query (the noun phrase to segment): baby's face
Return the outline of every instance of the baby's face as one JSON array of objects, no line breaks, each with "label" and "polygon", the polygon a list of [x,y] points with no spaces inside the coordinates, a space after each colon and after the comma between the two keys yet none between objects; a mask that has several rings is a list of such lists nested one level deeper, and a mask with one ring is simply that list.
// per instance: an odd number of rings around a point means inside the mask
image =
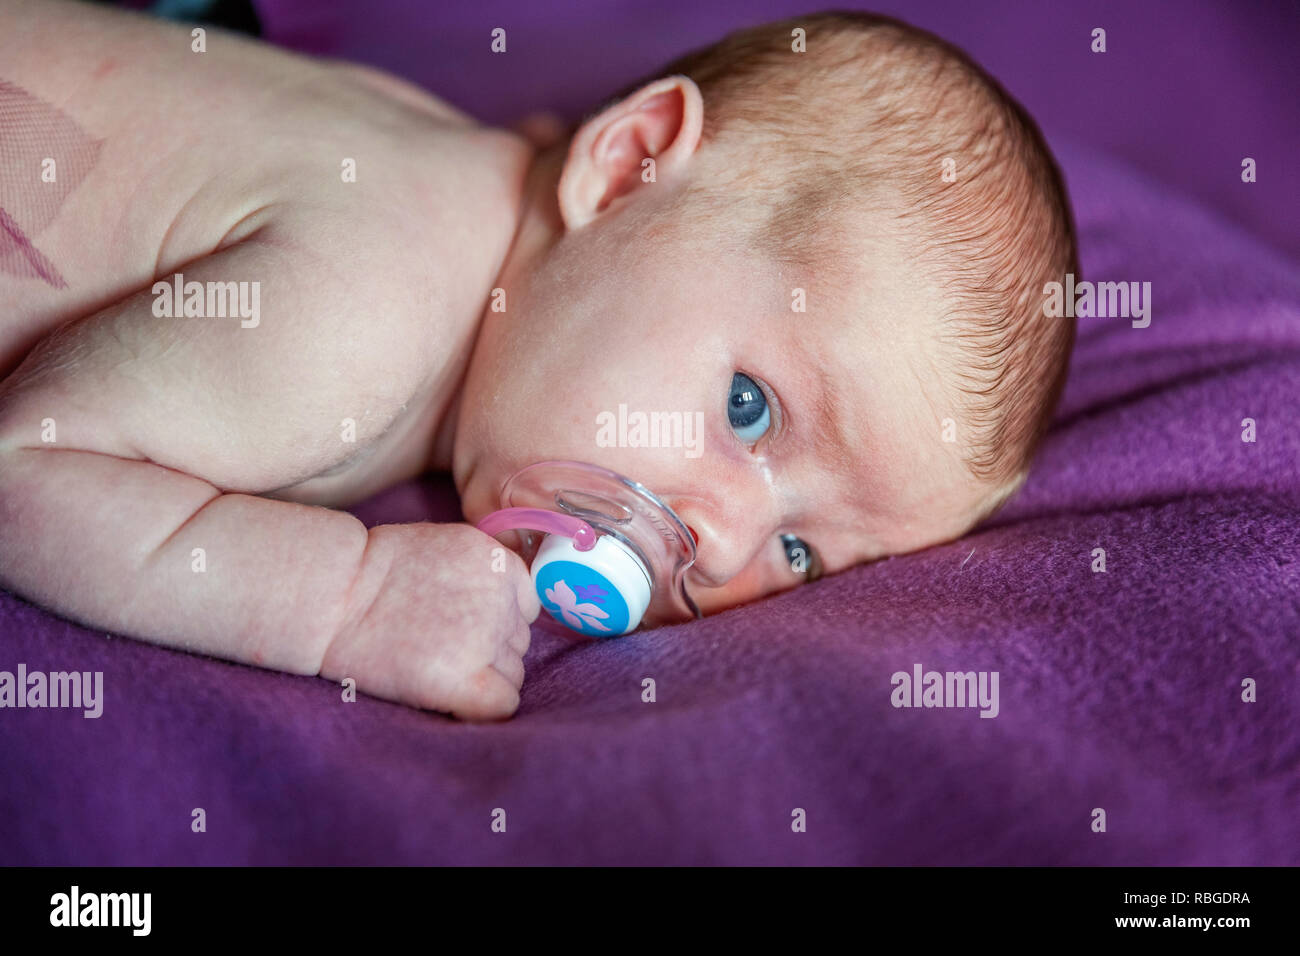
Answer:
[{"label": "baby's face", "polygon": [[[845,274],[778,263],[749,248],[728,247],[726,222],[665,230],[646,215],[652,196],[613,211],[503,274],[507,311],[487,312],[464,388],[455,453],[455,472],[466,520],[474,522],[501,506],[501,486],[516,470],[541,460],[568,459],[590,462],[634,478],[667,501],[698,538],[698,560],[687,578],[688,588],[705,614],[796,586],[809,576],[793,569],[783,534],[800,538],[825,573],[952,539],[969,528],[990,491],[970,478],[954,443],[943,442],[943,418],[961,421],[937,356],[938,298],[925,286],[885,223],[860,222],[851,241],[859,251]],[[683,431],[690,447],[627,447],[617,422],[653,413],[676,413],[703,432]],[[806,312],[793,311],[796,288],[804,290]]]}]

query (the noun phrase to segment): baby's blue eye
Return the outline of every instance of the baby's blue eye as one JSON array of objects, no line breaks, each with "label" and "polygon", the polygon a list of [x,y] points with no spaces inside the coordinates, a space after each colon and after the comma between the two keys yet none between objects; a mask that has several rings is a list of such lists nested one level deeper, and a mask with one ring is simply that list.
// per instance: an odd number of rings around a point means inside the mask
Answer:
[{"label": "baby's blue eye", "polygon": [[730,425],[737,436],[748,445],[758,441],[770,428],[771,414],[765,397],[759,386],[749,377],[738,372],[733,374],[728,403],[728,416]]},{"label": "baby's blue eye", "polygon": [[818,554],[805,542],[796,536],[789,534],[783,534],[779,537],[785,553],[786,560],[792,571],[804,575],[806,580],[817,580],[822,574],[822,565]]}]

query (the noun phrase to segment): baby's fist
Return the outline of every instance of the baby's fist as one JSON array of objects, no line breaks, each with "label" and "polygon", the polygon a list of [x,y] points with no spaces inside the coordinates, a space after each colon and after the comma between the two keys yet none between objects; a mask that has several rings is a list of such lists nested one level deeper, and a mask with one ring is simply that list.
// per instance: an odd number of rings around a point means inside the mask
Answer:
[{"label": "baby's fist", "polygon": [[348,617],[325,653],[319,674],[332,681],[352,677],[363,692],[425,709],[447,712],[466,720],[491,720],[509,717],[517,710],[524,673],[522,659],[530,643],[529,625],[541,610],[527,570],[520,558],[490,537],[466,524],[405,524],[372,528],[363,565],[348,603]]}]

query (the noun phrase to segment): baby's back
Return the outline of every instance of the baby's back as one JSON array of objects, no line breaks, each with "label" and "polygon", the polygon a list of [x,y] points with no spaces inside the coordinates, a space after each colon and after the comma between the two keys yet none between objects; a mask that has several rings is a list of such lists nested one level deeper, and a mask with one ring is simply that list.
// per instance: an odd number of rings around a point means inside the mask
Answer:
[{"label": "baby's back", "polygon": [[0,319],[0,378],[8,374],[42,336],[71,319],[87,315],[250,235],[275,220],[318,239],[349,243],[336,252],[393,272],[393,282],[410,284],[414,298],[429,303],[431,281],[445,307],[462,313],[472,300],[475,312],[491,278],[475,250],[458,240],[458,224],[472,229],[474,192],[466,189],[462,140],[476,134],[473,122],[430,96],[376,73],[291,55],[213,29],[196,38],[189,28],[85,6],[41,1],[5,4],[0,16],[0,204],[0,290],[7,307]]}]

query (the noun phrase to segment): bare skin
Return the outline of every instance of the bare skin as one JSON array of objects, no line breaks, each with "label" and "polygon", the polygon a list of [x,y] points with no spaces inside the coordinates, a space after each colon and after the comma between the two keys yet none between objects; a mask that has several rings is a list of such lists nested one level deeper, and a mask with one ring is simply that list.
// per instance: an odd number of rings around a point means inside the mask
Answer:
[{"label": "bare skin", "polygon": [[[0,56],[13,82],[61,109],[103,142],[98,162],[38,242],[70,287],[0,276],[5,307],[0,329],[0,584],[86,624],[239,661],[333,679],[353,677],[362,691],[472,719],[506,716],[517,707],[530,622],[539,610],[521,562],[511,554],[506,573],[490,572],[494,541],[466,526],[416,525],[366,530],[355,517],[309,504],[342,506],[450,460],[449,434],[438,435],[468,358],[485,295],[508,251],[531,147],[522,137],[483,128],[433,98],[378,73],[294,57],[214,32],[205,54],[191,52],[189,31],[97,9],[41,3],[6,5],[0,15]],[[180,270],[188,280],[261,281],[265,313],[257,329],[229,319],[158,319],[151,311],[153,280]],[[341,181],[343,158],[357,159],[357,183]],[[356,442],[341,441],[340,422],[356,420]],[[56,442],[41,441],[41,422],[55,423]],[[205,551],[206,571],[192,571],[195,547]]]},{"label": "bare skin", "polygon": [[[947,407],[922,317],[933,309],[901,254],[879,240],[861,279],[833,285],[790,275],[702,234],[660,228],[661,203],[724,158],[700,149],[702,103],[693,83],[678,76],[652,84],[585,124],[569,150],[539,150],[557,131],[537,123],[526,137],[481,126],[420,90],[370,70],[306,59],[209,31],[207,53],[192,53],[188,30],[94,8],[39,2],[7,4],[0,13],[0,58],[13,82],[59,108],[102,142],[97,163],[38,240],[68,286],[0,276],[0,584],[73,619],[147,640],[295,673],[355,679],[361,691],[469,719],[505,718],[517,709],[530,623],[540,610],[522,562],[511,553],[502,571],[496,542],[467,525],[414,524],[367,529],[339,509],[428,469],[452,471],[470,523],[499,506],[500,485],[515,470],[540,459],[579,458],[632,475],[667,498],[700,538],[691,591],[709,613],[797,585],[776,535],[795,533],[815,547],[828,572],[953,538],[966,531],[991,491],[970,481],[951,447],[929,438]],[[598,448],[594,415],[621,403],[648,410],[705,412],[707,453],[695,461],[672,449]],[[180,270],[187,281],[260,281],[262,322],[244,329],[236,318],[157,318],[150,286]],[[727,385],[734,370],[762,376],[778,406],[770,436],[741,443],[726,423]],[[817,371],[825,372],[848,439],[829,452],[812,439]],[[863,322],[789,321],[789,286],[816,288],[825,314],[873,303]],[[507,313],[484,312],[493,288],[507,290]],[[642,158],[656,158],[657,182],[642,183]],[[875,386],[864,398],[836,385],[866,380]],[[356,159],[356,182],[343,182],[341,163]],[[345,419],[356,422],[355,442],[341,437]]]}]

